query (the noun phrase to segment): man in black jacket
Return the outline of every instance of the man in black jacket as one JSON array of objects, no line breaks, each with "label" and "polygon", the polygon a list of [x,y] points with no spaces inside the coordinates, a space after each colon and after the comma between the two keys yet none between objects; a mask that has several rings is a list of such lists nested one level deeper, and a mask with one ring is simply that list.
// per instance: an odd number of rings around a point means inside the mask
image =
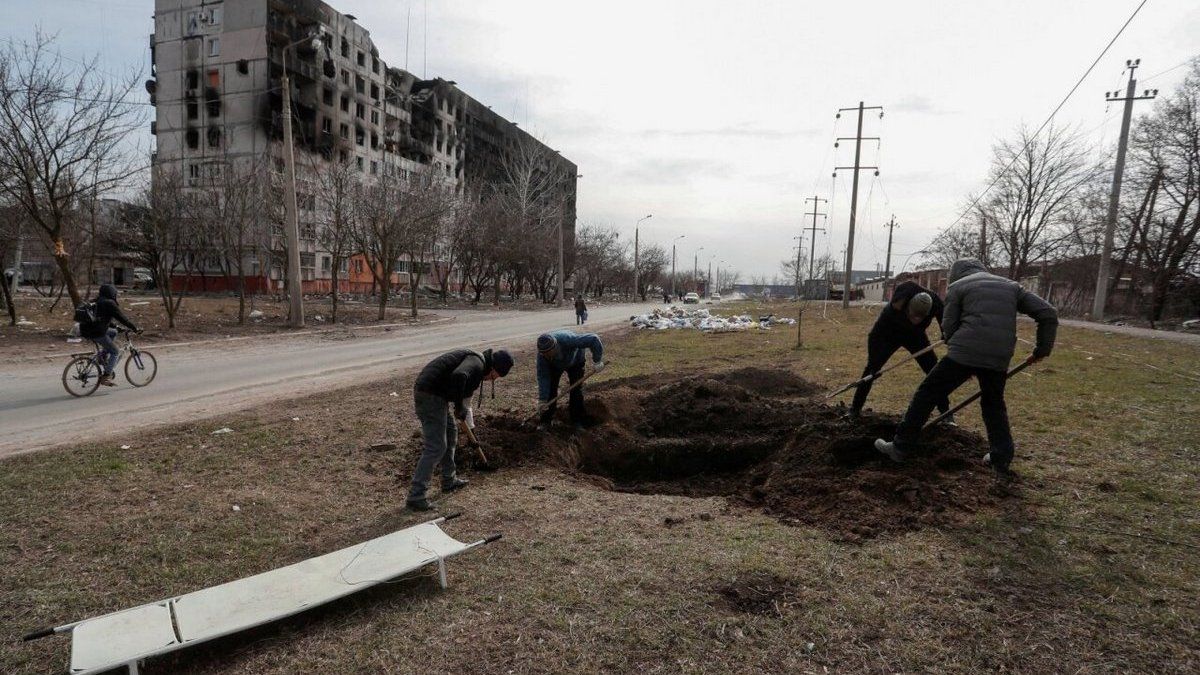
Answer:
[{"label": "man in black jacket", "polygon": [[[419,374],[414,385],[414,401],[416,413],[422,427],[423,451],[415,470],[406,503],[409,508],[418,511],[426,511],[432,508],[425,495],[435,467],[440,460],[442,467],[442,492],[451,492],[467,485],[468,481],[457,477],[454,452],[458,434],[456,420],[461,420],[470,428],[474,427],[473,412],[470,406],[470,398],[483,382],[506,376],[514,364],[513,357],[505,350],[485,350],[481,353],[467,349],[458,349],[444,354],[427,364]],[[452,415],[448,406],[453,408]]]},{"label": "man in black jacket", "polygon": [[109,283],[100,286],[94,312],[95,322],[80,323],[80,335],[97,343],[107,355],[104,364],[104,371],[99,383],[108,386],[115,386],[114,369],[119,356],[119,349],[114,340],[118,331],[110,326],[115,320],[133,332],[141,332],[122,312],[117,301],[118,293],[117,288]]},{"label": "man in black jacket", "polygon": [[895,461],[901,461],[916,446],[920,431],[937,401],[946,396],[973,376],[979,381],[981,411],[987,431],[990,450],[983,460],[1001,473],[1007,472],[1015,451],[1004,398],[1008,365],[1013,355],[1017,339],[1016,322],[1018,312],[1031,316],[1037,323],[1037,340],[1031,359],[1037,361],[1049,356],[1053,347],[1058,323],[1056,310],[1043,299],[1023,289],[1017,282],[989,273],[983,264],[973,259],[961,259],[952,264],[942,328],[949,351],[917,389],[892,443],[879,438],[875,443],[877,449]]},{"label": "man in black jacket", "polygon": [[[931,345],[925,332],[935,318],[942,324],[944,307],[940,298],[933,292],[912,281],[905,281],[895,287],[891,301],[884,306],[868,336],[868,362],[861,377],[866,377],[879,372],[895,352],[903,347],[910,353],[917,353]],[[873,384],[873,379],[858,385],[848,415],[851,420],[858,419]],[[931,349],[915,359],[927,375],[939,361]],[[948,399],[943,397],[937,401],[937,407],[942,413],[949,409]]]}]

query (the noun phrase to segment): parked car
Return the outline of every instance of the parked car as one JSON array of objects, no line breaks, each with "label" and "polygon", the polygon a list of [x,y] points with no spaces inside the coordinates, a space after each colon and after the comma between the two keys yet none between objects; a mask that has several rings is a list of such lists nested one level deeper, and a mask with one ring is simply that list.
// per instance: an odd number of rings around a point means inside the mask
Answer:
[{"label": "parked car", "polygon": [[698,294],[695,292],[690,292],[685,295],[683,300],[684,304],[698,304],[700,300]]},{"label": "parked car", "polygon": [[710,299],[715,302],[717,302],[721,300],[721,294],[717,293],[713,293],[710,295]]},{"label": "parked car", "polygon": [[155,282],[151,271],[147,268],[135,268],[133,272],[132,289],[151,289],[155,288]]}]

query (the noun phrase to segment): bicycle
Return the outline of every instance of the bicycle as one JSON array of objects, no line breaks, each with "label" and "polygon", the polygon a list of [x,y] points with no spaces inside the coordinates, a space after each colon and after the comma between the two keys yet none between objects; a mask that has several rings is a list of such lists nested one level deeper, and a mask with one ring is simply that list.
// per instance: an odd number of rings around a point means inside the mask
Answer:
[{"label": "bicycle", "polygon": [[[108,356],[99,343],[94,342],[95,352],[72,354],[73,358],[64,369],[62,377],[63,386],[69,394],[75,397],[82,397],[94,393],[98,387],[104,370],[104,364]],[[124,334],[124,344],[119,349],[118,360],[126,354],[124,370],[125,376],[132,386],[141,387],[148,385],[157,374],[157,365],[155,357],[149,352],[136,348],[131,339],[128,330],[118,329],[118,334]]]}]

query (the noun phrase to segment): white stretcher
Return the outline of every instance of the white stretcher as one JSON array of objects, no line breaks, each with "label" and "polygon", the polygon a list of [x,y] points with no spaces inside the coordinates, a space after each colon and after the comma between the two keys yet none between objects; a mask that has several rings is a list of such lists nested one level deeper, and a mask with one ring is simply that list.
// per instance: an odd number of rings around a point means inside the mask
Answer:
[{"label": "white stretcher", "polygon": [[387,581],[436,562],[441,586],[447,587],[445,559],[500,538],[499,533],[471,543],[460,542],[444,533],[438,524],[459,516],[455,513],[285,567],[172,598],[36,632],[24,636],[26,641],[70,631],[72,638],[70,673],[76,675],[98,673],[125,666],[131,675],[137,675],[140,661],[275,621]]}]

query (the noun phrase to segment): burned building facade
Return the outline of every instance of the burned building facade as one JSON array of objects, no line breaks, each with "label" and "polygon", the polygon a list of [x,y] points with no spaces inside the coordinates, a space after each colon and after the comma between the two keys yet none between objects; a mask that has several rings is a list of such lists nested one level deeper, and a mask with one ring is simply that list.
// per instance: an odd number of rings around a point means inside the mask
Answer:
[{"label": "burned building facade", "polygon": [[[155,175],[171,170],[192,188],[211,184],[232,166],[257,167],[283,174],[282,76],[286,68],[291,90],[301,244],[302,277],[306,292],[328,292],[332,260],[319,244],[320,172],[332,162],[347,163],[366,184],[385,174],[405,178],[418,174],[434,176],[461,194],[496,178],[502,152],[520,144],[542,144],[459,89],[453,81],[421,78],[386,63],[365,27],[320,0],[156,0],[151,54],[153,80],[148,84],[156,110],[152,131],[156,138]],[[574,164],[550,150],[548,170],[561,173],[567,207],[562,224],[567,253],[573,252],[576,170]],[[263,287],[281,279],[277,265],[256,263]],[[350,264],[343,291],[356,291],[354,265]],[[272,248],[280,249],[281,232],[274,232]],[[398,269],[398,283],[403,286],[406,274]]]}]

